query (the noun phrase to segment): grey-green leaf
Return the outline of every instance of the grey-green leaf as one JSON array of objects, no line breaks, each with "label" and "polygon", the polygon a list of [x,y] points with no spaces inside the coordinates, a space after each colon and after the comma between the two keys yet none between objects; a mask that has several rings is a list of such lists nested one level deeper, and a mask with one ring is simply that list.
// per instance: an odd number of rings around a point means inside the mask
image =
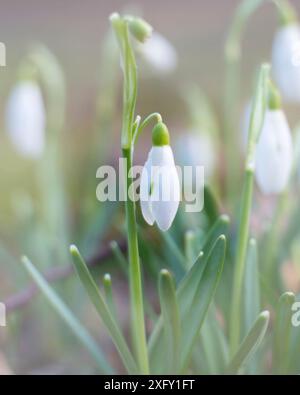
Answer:
[{"label": "grey-green leaf", "polygon": [[[176,292],[179,306],[182,329],[182,333],[186,335],[182,338],[180,370],[183,370],[189,359],[192,347],[196,339],[207,311],[215,292],[222,271],[225,254],[225,244],[226,246],[225,236],[221,235],[207,254],[200,254],[197,260],[180,284]],[[162,320],[159,319],[150,339],[149,346],[151,373],[161,373],[162,363],[162,344],[163,340],[162,333]]]},{"label": "grey-green leaf", "polygon": [[137,373],[137,367],[133,357],[122,334],[111,313],[95,282],[92,277],[87,267],[76,246],[70,246],[70,251],[72,256],[74,265],[78,275],[89,297],[103,321],[115,345],[126,368],[130,374]]},{"label": "grey-green leaf", "polygon": [[86,348],[97,363],[103,374],[113,374],[114,371],[106,359],[101,349],[88,332],[81,324],[61,299],[27,257],[23,257],[22,262],[27,271],[52,306],[69,327],[74,334]]},{"label": "grey-green leaf", "polygon": [[244,339],[241,344],[236,353],[229,364],[226,370],[226,374],[237,374],[240,370],[245,364],[254,354],[261,343],[265,335],[268,326],[269,320],[270,315],[268,311],[263,311],[258,317],[248,334]]},{"label": "grey-green leaf", "polygon": [[289,362],[290,352],[290,345],[292,325],[292,316],[293,312],[292,307],[295,302],[295,295],[291,292],[287,292],[280,296],[278,307],[276,313],[275,323],[274,340],[274,346],[273,367],[274,373],[279,375],[288,373],[287,372]]},{"label": "grey-green leaf", "polygon": [[175,288],[174,281],[171,275],[167,270],[163,269],[160,273],[159,282],[159,291],[161,310],[163,320],[165,351],[165,358],[164,358],[169,374],[176,374],[178,371],[178,366],[180,345],[181,335],[179,310]]}]

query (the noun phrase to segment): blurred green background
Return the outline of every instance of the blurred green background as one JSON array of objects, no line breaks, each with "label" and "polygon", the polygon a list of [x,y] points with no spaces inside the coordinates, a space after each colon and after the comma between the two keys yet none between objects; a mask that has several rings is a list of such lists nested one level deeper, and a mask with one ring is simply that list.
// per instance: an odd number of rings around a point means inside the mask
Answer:
[{"label": "blurred green background", "polygon": [[[0,68],[0,237],[16,258],[24,253],[22,240],[27,238],[27,230],[20,221],[20,211],[28,209],[27,194],[34,196],[36,192],[34,164],[19,157],[14,151],[5,133],[4,122],[5,101],[16,77],[18,64],[32,43],[42,42],[56,55],[65,74],[67,94],[66,126],[62,138],[65,167],[65,186],[70,196],[68,203],[71,214],[71,227],[76,228],[80,220],[82,195],[85,185],[82,181],[86,178],[92,179],[96,187],[95,172],[96,166],[90,168],[83,174],[91,154],[91,140],[94,132],[96,101],[100,80],[105,80],[101,67],[101,46],[109,27],[108,16],[114,11],[134,10],[141,15],[158,31],[164,35],[172,42],[178,53],[178,68],[170,75],[152,74],[139,63],[139,80],[138,113],[143,115],[156,111],[161,113],[171,129],[178,133],[188,127],[187,110],[183,104],[180,88],[191,83],[200,87],[207,93],[221,118],[224,78],[224,42],[235,8],[239,2],[234,0],[161,0],[128,2],[124,1],[84,1],[73,0],[31,1],[2,1],[0,3],[0,41],[5,43],[7,52],[7,66]],[[44,353],[40,331],[47,329],[47,322],[42,326],[30,324],[26,318],[22,323],[29,326],[17,343],[13,334],[0,333],[0,371],[2,343],[18,371],[32,372],[38,369],[39,362],[46,366],[45,371],[64,371],[64,366],[51,365],[59,345],[55,340],[55,331],[47,333],[48,343]],[[257,13],[248,26],[243,47],[242,92],[241,113],[252,92],[253,74],[262,61],[269,60],[272,40],[277,23],[275,12],[271,5],[266,5]],[[4,262],[2,256],[0,264],[0,301],[19,289],[19,284],[26,284],[27,280],[22,279],[17,284],[11,270],[7,270],[8,262]],[[120,126],[120,116],[116,115],[111,136],[112,152],[108,160],[113,162],[119,151],[118,139]],[[299,118],[296,109],[292,109],[289,118],[291,125]],[[83,360],[70,361],[72,353],[65,357],[67,364],[81,365]],[[138,161],[143,161],[147,147],[137,154]],[[87,326],[95,329],[94,320],[86,317]],[[19,315],[14,318],[16,331],[19,331]],[[41,343],[33,353],[32,346],[36,340]],[[300,2],[293,0],[293,5],[300,11]],[[119,97],[121,97],[121,72],[120,74]],[[95,191],[91,188],[90,193],[93,200]],[[99,130],[99,143],[101,146],[101,134]],[[103,140],[103,145],[107,145],[107,140]],[[48,351],[53,347],[53,355]],[[118,104],[121,111],[121,99]],[[119,285],[124,288],[124,282]],[[32,313],[25,311],[24,315]]]}]

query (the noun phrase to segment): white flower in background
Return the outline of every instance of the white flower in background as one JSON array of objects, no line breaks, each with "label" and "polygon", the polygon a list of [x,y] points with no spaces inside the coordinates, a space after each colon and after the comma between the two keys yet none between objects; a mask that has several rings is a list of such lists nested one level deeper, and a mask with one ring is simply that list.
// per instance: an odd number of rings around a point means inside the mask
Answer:
[{"label": "white flower in background", "polygon": [[34,81],[20,81],[13,89],[9,97],[6,110],[6,128],[10,138],[15,148],[21,155],[35,159],[41,156],[44,150],[45,140],[45,110],[41,92],[39,87]]},{"label": "white flower in background", "polygon": [[164,231],[169,229],[176,215],[178,209],[180,198],[180,184],[178,174],[176,169],[172,150],[169,144],[169,135],[167,127],[163,123],[159,123],[154,127],[152,136],[153,146],[149,153],[148,158],[142,171],[140,189],[140,200],[142,213],[144,218],[148,224],[153,225],[155,221],[160,229]]},{"label": "white flower in background", "polygon": [[266,112],[263,127],[258,142],[256,156],[256,169],[255,173],[257,182],[262,192],[267,195],[272,194],[278,194],[284,191],[288,183],[292,168],[293,154],[293,149],[290,129],[285,115],[281,108],[275,109],[267,109]]},{"label": "white flower in background", "polygon": [[291,102],[300,102],[300,25],[294,22],[294,23],[283,26],[280,29],[277,33],[274,40],[272,54],[272,67],[275,81],[277,84],[285,100]]},{"label": "white flower in background", "polygon": [[140,49],[142,54],[148,63],[149,62],[158,72],[170,72],[174,70],[177,66],[177,53],[175,49],[171,43],[163,36],[157,32],[153,32],[150,38],[142,45]]},{"label": "white flower in background", "polygon": [[205,177],[210,178],[215,170],[216,164],[216,158],[212,139],[209,135],[202,133],[201,135],[197,130],[192,130],[178,137],[175,147],[176,151],[176,158],[181,166],[191,166],[194,168],[198,166],[204,166]]}]

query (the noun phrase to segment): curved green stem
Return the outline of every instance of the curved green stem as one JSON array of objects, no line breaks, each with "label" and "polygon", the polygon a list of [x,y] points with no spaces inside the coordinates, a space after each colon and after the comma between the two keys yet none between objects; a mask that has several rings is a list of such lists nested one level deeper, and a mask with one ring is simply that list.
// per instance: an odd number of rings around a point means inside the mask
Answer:
[{"label": "curved green stem", "polygon": [[133,133],[139,129],[140,118],[134,119],[137,94],[137,78],[136,63],[129,36],[128,22],[117,14],[113,14],[110,19],[120,48],[124,78],[123,97],[123,110],[122,133],[121,143],[123,156],[126,163],[124,171],[125,189],[125,201],[126,219],[128,243],[129,265],[130,298],[131,302],[131,312],[133,339],[139,365],[140,373],[145,374],[149,374],[149,369],[147,345],[145,327],[145,323],[143,299],[141,273],[137,231],[135,202],[130,198],[129,192],[133,179],[128,175],[133,163],[133,150],[134,142]]},{"label": "curved green stem", "polygon": [[146,117],[144,121],[140,124],[138,126],[135,130],[133,137],[133,144],[135,145],[140,135],[145,127],[147,127],[152,120],[156,120],[156,122],[162,122],[162,118],[160,114],[156,112],[151,114],[147,117]]},{"label": "curved green stem", "polygon": [[128,176],[132,165],[132,149],[123,149],[123,156],[126,161],[125,171],[126,189],[126,200],[125,204],[126,212],[126,220],[128,236],[129,268],[130,296],[131,294],[132,324],[133,336],[141,373],[145,374],[149,373],[148,359],[147,344],[145,331],[144,312],[142,288],[140,263],[137,232],[136,217],[135,203],[128,195],[128,191],[132,182],[132,178]]}]

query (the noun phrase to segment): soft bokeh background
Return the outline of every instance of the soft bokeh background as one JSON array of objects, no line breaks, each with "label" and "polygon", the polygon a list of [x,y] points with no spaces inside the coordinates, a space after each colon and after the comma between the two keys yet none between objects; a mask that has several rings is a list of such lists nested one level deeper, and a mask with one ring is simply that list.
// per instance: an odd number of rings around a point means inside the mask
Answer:
[{"label": "soft bokeh background", "polygon": [[[4,106],[9,90],[14,82],[19,61],[33,42],[43,42],[56,55],[65,73],[67,88],[67,104],[66,127],[63,137],[67,171],[66,187],[71,190],[74,201],[70,208],[75,218],[78,213],[82,186],[77,176],[88,159],[91,148],[89,144],[94,126],[98,80],[106,77],[101,74],[101,46],[109,26],[108,17],[112,11],[137,10],[154,28],[168,38],[178,51],[179,64],[177,70],[169,76],[150,75],[140,64],[139,71],[140,84],[138,110],[143,115],[155,111],[161,112],[168,123],[178,133],[187,126],[186,110],[178,89],[186,84],[191,83],[198,85],[208,94],[220,118],[224,78],[224,63],[223,50],[226,34],[238,0],[168,0],[138,1],[64,0],[40,1],[34,0],[18,1],[14,0],[6,1],[0,0],[0,41],[5,43],[7,51],[7,66],[0,69],[0,178],[1,182],[0,203],[0,236],[16,256],[23,254],[22,247],[17,240],[21,235],[26,236],[26,229],[22,229],[15,214],[15,197],[22,200],[21,193],[32,188],[33,168],[32,164],[19,159],[14,152],[4,132]],[[251,93],[254,72],[261,62],[269,59],[272,40],[276,25],[276,15],[271,5],[265,5],[253,18],[247,29],[243,47],[242,100],[240,104],[242,110]],[[42,330],[25,320],[25,324],[29,326],[22,344],[12,344],[15,338],[9,337],[10,347],[5,346],[17,371],[36,372],[40,361],[46,371],[61,372],[65,369],[51,365],[55,352],[49,354],[49,348],[53,347],[56,352],[55,332],[49,331],[47,347],[32,351],[32,346]],[[5,280],[6,273],[0,261],[0,302],[10,293],[17,290],[12,276]],[[85,360],[71,361],[72,353],[65,359],[76,367]],[[116,119],[113,140],[118,136],[120,120]],[[297,112],[293,108],[290,114],[291,124],[297,120]],[[2,336],[0,327],[0,366],[1,362],[1,338],[5,342],[6,334]],[[293,0],[293,4],[300,11],[300,2]],[[94,167],[88,174],[94,178],[95,171]],[[116,145],[114,152],[119,152]]]}]

